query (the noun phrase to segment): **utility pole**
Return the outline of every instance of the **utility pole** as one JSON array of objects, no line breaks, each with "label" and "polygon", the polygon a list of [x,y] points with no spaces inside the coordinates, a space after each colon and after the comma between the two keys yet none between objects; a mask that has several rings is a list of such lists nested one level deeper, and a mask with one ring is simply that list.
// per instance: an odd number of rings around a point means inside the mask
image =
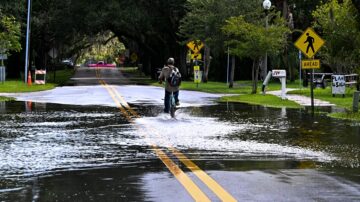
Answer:
[{"label": "utility pole", "polygon": [[26,41],[26,48],[25,65],[25,83],[27,83],[28,72],[29,62],[29,54],[30,38],[30,21],[31,23],[30,19],[31,7],[31,0],[28,0],[28,7],[27,20],[27,24]]}]

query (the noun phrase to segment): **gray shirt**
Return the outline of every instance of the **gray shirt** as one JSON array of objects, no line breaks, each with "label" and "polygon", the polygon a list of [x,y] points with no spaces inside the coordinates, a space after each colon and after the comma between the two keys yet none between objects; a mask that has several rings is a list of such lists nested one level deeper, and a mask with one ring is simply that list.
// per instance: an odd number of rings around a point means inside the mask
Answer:
[{"label": "gray shirt", "polygon": [[179,90],[179,86],[176,87],[172,86],[169,85],[168,81],[167,81],[170,76],[171,72],[174,68],[178,71],[178,70],[175,66],[169,65],[163,67],[159,77],[160,82],[161,81],[165,81],[165,90],[169,92],[175,92]]}]

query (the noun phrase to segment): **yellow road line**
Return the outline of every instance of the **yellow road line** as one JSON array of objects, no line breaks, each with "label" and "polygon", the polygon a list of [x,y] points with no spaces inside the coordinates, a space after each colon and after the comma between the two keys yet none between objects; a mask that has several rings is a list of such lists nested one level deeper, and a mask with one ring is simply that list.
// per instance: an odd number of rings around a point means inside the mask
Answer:
[{"label": "yellow road line", "polygon": [[[205,194],[175,163],[161,150],[154,145],[152,143],[152,146],[155,152],[159,158],[166,166],[170,171],[183,186],[193,198],[196,201],[200,201],[209,202],[211,201]],[[117,105],[118,107],[128,120],[130,122],[134,122],[131,118],[128,113],[119,102],[114,95],[114,93],[106,83],[106,82],[102,80],[98,80],[104,88],[106,88],[112,98]],[[132,111],[128,110],[134,115],[138,116],[138,115],[135,111],[131,110]],[[119,98],[123,98],[118,94],[117,97]],[[126,105],[127,106],[130,110],[130,105]],[[96,76],[99,78],[99,75]],[[115,89],[112,90],[116,91]]]},{"label": "yellow road line", "polygon": [[118,92],[113,86],[110,86],[110,87],[113,91],[116,96],[117,96],[120,101],[120,102],[125,108],[129,110],[131,114],[138,118],[140,117],[128,104]]},{"label": "yellow road line", "polygon": [[[177,158],[189,169],[206,185],[223,201],[232,202],[238,201],[233,197],[220,185],[212,178],[202,170],[194,163],[183,154],[179,151],[172,147],[168,147]],[[206,196],[194,183],[164,152],[153,145],[153,147],[157,155],[179,181],[185,188],[195,200],[198,196],[201,201],[205,201],[204,196],[210,201]],[[101,80],[103,86],[107,88],[109,92],[113,99],[121,110],[127,117],[129,112],[123,112],[123,110],[125,111],[122,106],[129,110],[130,114],[131,114],[137,117],[140,117],[128,104],[118,92],[114,87],[107,85],[105,81]],[[113,94],[115,94],[117,98],[121,101],[121,103],[115,98]],[[190,190],[195,190],[196,193],[194,193]],[[155,129],[152,130],[158,133]]]},{"label": "yellow road line", "polygon": [[[169,146],[167,146],[167,148],[190,170],[211,190],[223,201],[229,202],[233,202],[238,201],[230,194],[219,184],[205,172],[178,150],[173,147]],[[148,129],[151,130],[155,133],[159,134],[159,136],[161,136],[157,130],[150,126],[147,126]]]},{"label": "yellow road line", "polygon": [[204,183],[223,201],[229,202],[233,202],[238,201],[230,194],[220,185],[212,178],[202,170],[194,163],[178,150],[172,147],[168,147],[176,157],[184,164]]},{"label": "yellow road line", "polygon": [[118,101],[113,93],[108,87],[108,86],[105,85],[102,80],[98,82],[102,83],[101,84],[108,92],[117,106],[120,110],[127,120],[131,122],[132,120],[128,113],[122,106]]},{"label": "yellow road line", "polygon": [[171,172],[176,178],[196,201],[207,202],[207,201],[211,201],[200,189],[181,169],[161,150],[159,149],[155,149],[155,151],[157,155]]}]

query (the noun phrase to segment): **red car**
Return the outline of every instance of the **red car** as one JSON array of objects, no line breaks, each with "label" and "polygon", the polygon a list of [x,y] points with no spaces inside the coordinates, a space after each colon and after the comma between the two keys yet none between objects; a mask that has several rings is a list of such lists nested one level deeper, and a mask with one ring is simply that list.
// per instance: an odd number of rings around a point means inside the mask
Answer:
[{"label": "red car", "polygon": [[100,61],[95,64],[90,64],[87,66],[92,67],[116,67],[116,65],[114,64],[108,64],[103,61]]}]

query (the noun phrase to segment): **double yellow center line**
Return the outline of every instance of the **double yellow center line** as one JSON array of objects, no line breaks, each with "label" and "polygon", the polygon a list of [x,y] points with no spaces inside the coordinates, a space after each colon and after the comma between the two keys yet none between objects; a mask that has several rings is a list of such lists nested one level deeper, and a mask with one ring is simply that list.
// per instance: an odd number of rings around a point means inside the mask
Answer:
[{"label": "double yellow center line", "polygon": [[[185,172],[181,170],[177,164],[161,149],[157,145],[150,143],[154,151],[158,157],[165,165],[169,170],[183,186],[193,198],[196,201],[202,201],[206,202],[210,200],[206,194],[195,184]],[[171,153],[183,163],[196,176],[206,185],[218,196],[221,201],[232,202],[237,200],[226,191],[226,190],[207,174],[203,171],[194,163],[178,150],[174,148],[169,146],[167,149],[169,153]],[[101,79],[100,69],[96,69],[96,76],[99,80],[99,83],[106,89],[117,106],[128,121],[133,123],[134,122],[133,118],[138,118],[140,117],[137,112],[133,110],[119,93],[113,86],[109,86],[104,80]],[[161,134],[156,129],[145,125],[146,129],[142,129],[147,132],[150,130],[156,134],[161,138]]]}]

